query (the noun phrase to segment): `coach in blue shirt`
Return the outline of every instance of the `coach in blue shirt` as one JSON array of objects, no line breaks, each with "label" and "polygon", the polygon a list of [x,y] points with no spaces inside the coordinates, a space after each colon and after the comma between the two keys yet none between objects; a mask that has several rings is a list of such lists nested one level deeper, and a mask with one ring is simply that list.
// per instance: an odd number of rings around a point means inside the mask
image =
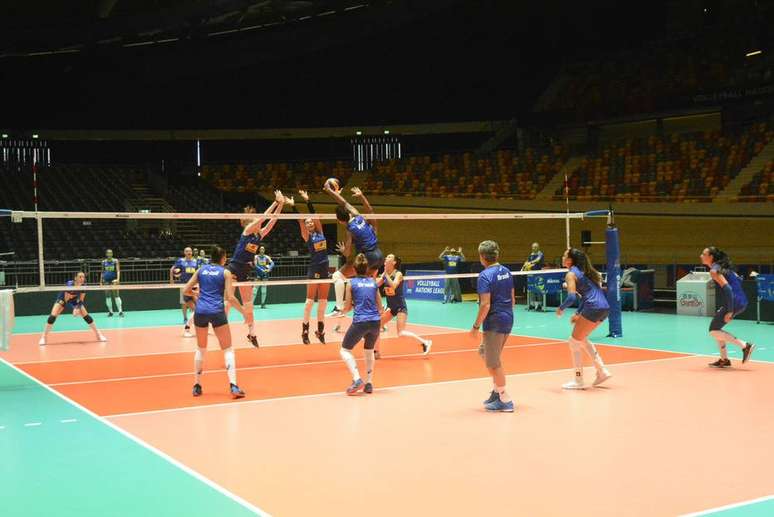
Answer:
[{"label": "coach in blue shirt", "polygon": [[475,339],[479,338],[480,329],[484,330],[479,350],[493,379],[493,389],[488,399],[483,403],[488,411],[514,412],[514,403],[505,391],[506,381],[501,362],[501,354],[514,322],[513,309],[515,296],[511,271],[499,263],[499,246],[495,241],[487,240],[480,243],[478,248],[480,261],[484,269],[479,275],[477,287],[479,298],[479,310],[470,335]]}]

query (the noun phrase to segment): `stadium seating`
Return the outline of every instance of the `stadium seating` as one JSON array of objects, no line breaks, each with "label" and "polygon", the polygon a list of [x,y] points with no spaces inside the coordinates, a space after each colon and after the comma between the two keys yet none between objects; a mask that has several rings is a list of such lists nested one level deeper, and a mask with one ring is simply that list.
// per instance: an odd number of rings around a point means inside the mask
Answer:
[{"label": "stadium seating", "polygon": [[[620,201],[672,201],[707,202],[725,187],[774,135],[766,124],[758,124],[738,134],[722,135],[718,133],[678,134],[642,139],[629,139],[602,146],[588,157],[572,175],[569,182],[569,194],[571,199],[582,201],[613,200]],[[564,186],[555,191],[554,199],[564,199]]]},{"label": "stadium seating", "polygon": [[498,150],[491,157],[477,158],[471,153],[445,154],[435,158],[428,156],[413,156],[376,165],[372,170],[364,187],[369,193],[389,195],[444,197],[463,197],[517,199],[532,199],[561,168],[566,158],[566,151],[561,145],[540,149],[530,148],[520,155],[510,150]]},{"label": "stadium seating", "polygon": [[741,201],[774,201],[774,160],[767,162],[764,168],[753,177],[750,183],[743,187],[738,200]]},{"label": "stadium seating", "polygon": [[344,186],[352,174],[351,162],[338,160],[340,161],[323,161],[292,163],[250,163],[228,164],[211,164],[202,166],[202,176],[220,190],[226,192],[250,192],[275,188],[286,190],[290,192],[300,189],[319,190],[327,178],[332,177],[338,178]]}]

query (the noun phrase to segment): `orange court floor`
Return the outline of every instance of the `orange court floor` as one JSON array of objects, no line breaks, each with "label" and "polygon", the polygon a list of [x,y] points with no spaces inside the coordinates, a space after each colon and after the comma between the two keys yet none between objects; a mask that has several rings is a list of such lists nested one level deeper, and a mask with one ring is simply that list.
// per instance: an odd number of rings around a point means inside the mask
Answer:
[{"label": "orange court floor", "polygon": [[[373,394],[347,397],[343,390],[352,381],[338,354],[338,342],[344,334],[329,331],[328,344],[299,345],[297,321],[275,320],[260,324],[259,339],[272,345],[256,349],[242,343],[243,325],[232,324],[237,353],[238,382],[248,397],[232,402],[222,356],[212,335],[206,361],[202,397],[191,397],[194,340],[181,337],[179,327],[107,329],[108,343],[93,343],[89,331],[54,332],[45,348],[37,345],[38,334],[18,334],[3,360],[147,446],[172,459],[251,511],[274,515],[527,515],[678,515],[768,496],[774,489],[768,466],[774,464],[774,448],[767,445],[774,432],[774,363],[755,361],[724,371],[707,369],[708,357],[684,352],[604,344],[597,345],[614,376],[605,386],[571,393],[560,388],[570,375],[570,355],[565,341],[555,338],[512,335],[502,355],[510,392],[518,407],[514,414],[488,414],[481,405],[492,386],[470,334],[451,327],[409,324],[409,330],[433,340],[432,354],[424,357],[416,340],[397,336],[393,325],[381,340],[383,358],[376,363]],[[362,348],[355,350],[362,373]]]}]

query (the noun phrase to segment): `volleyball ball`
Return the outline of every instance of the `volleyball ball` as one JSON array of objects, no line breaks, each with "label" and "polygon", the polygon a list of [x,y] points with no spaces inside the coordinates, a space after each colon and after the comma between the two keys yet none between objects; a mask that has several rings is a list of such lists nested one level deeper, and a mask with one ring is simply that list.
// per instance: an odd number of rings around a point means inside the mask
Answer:
[{"label": "volleyball ball", "polygon": [[331,177],[326,180],[325,185],[326,186],[332,190],[336,192],[340,192],[340,184],[338,179]]},{"label": "volleyball ball", "polygon": [[182,273],[182,269],[180,267],[176,267],[172,269],[173,277],[173,278],[178,279],[180,279]]}]

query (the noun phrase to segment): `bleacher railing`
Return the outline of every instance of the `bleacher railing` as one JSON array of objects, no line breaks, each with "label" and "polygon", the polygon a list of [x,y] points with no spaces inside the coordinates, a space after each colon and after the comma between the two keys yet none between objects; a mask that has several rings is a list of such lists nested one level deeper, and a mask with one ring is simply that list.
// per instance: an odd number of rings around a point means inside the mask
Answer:
[{"label": "bleacher railing", "polygon": [[[169,282],[169,271],[177,257],[166,257],[162,258],[130,258],[120,259],[121,284],[148,284]],[[77,272],[82,271],[86,274],[87,284],[95,285],[99,284],[102,271],[101,259],[85,259],[79,260],[45,261],[45,284],[50,285],[62,285],[73,278]],[[26,287],[39,285],[39,266],[37,261],[0,261],[0,286]],[[276,279],[299,279],[306,278],[309,256],[278,256],[273,258],[275,266],[270,277]]]}]

